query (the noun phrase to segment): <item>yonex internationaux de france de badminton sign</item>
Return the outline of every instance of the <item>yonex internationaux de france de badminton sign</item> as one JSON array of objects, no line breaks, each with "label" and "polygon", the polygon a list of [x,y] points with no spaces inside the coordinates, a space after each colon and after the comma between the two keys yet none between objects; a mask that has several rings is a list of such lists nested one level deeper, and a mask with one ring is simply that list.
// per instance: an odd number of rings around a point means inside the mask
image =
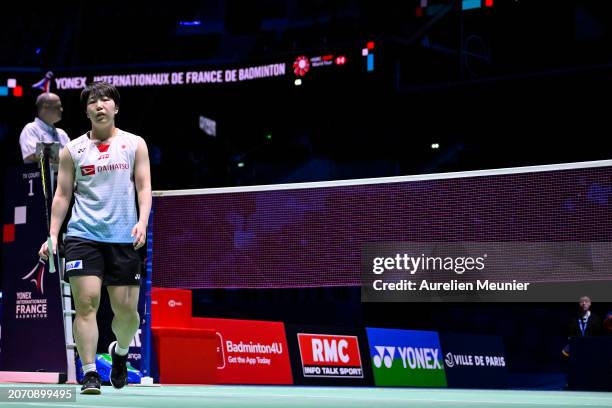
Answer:
[{"label": "yonex internationaux de france de badminton sign", "polygon": [[272,63],[272,64],[248,66],[237,68],[217,69],[200,71],[192,70],[186,70],[162,72],[122,73],[114,73],[59,77],[52,79],[56,90],[82,89],[89,83],[93,81],[105,81],[119,88],[124,87],[150,87],[173,86],[185,86],[211,84],[233,83],[286,76],[286,63]]}]

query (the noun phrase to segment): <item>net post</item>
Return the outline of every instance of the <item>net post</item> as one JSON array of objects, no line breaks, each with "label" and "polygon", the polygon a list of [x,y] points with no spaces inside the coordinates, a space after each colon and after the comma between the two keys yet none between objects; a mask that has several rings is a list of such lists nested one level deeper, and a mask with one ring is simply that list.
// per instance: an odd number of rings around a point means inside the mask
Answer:
[{"label": "net post", "polygon": [[154,205],[152,205],[147,230],[147,246],[145,292],[145,325],[143,346],[144,348],[144,354],[142,370],[144,376],[141,380],[141,384],[145,385],[149,385],[153,383],[150,370],[151,366],[150,362],[151,356],[151,303],[152,281],[152,267],[153,245],[153,221]]}]

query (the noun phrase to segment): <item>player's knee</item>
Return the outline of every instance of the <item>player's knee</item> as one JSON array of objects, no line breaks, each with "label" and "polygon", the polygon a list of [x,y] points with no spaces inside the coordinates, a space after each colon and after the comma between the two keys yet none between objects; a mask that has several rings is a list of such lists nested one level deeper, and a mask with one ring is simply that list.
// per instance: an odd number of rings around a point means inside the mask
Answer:
[{"label": "player's knee", "polygon": [[82,316],[87,316],[96,313],[99,305],[99,297],[93,296],[82,295],[75,299],[75,307],[77,315]]},{"label": "player's knee", "polygon": [[129,318],[138,317],[137,307],[129,303],[124,303],[120,302],[111,306],[115,315],[121,318]]}]

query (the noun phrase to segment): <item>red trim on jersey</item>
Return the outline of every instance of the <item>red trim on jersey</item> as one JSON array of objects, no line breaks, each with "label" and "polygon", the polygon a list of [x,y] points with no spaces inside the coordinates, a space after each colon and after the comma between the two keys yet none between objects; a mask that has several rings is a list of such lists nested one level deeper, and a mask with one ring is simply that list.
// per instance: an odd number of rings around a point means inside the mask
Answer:
[{"label": "red trim on jersey", "polygon": [[110,146],[110,144],[100,144],[96,146],[101,154],[107,152]]}]

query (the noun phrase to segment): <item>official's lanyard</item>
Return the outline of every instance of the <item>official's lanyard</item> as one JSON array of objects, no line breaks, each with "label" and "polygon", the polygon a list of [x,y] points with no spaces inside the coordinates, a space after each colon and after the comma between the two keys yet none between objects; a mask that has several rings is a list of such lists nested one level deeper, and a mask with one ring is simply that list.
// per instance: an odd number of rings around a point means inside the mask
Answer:
[{"label": "official's lanyard", "polygon": [[587,320],[585,319],[578,319],[579,324],[582,335],[583,336],[585,336],[585,333],[587,324]]}]

